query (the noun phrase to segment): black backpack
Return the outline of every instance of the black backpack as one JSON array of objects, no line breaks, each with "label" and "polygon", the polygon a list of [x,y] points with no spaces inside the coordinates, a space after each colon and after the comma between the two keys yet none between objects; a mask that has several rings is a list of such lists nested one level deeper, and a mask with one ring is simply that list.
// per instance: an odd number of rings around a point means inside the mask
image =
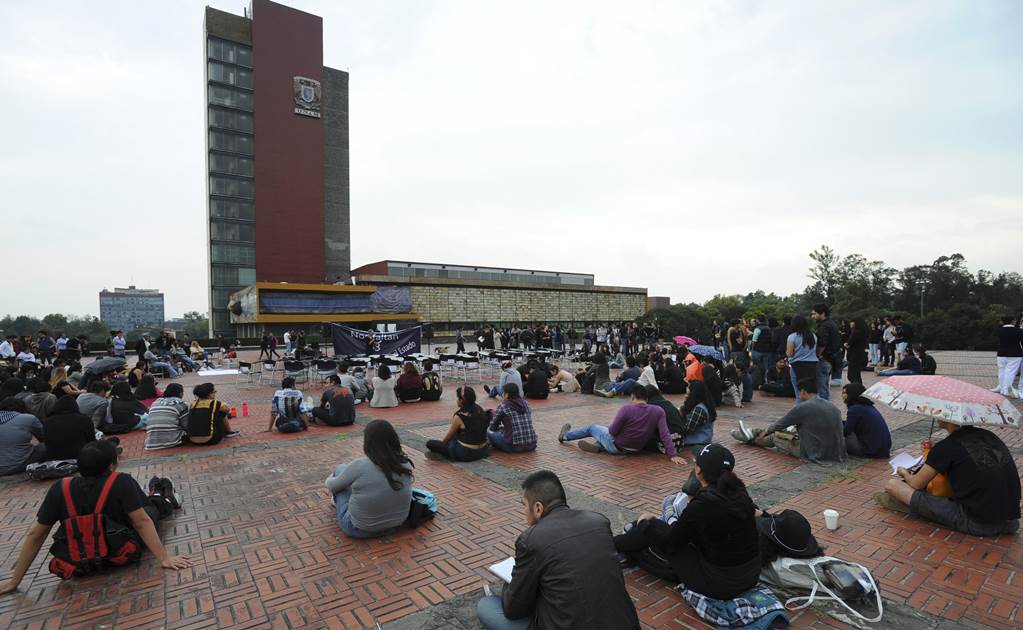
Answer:
[{"label": "black backpack", "polygon": [[432,493],[418,488],[413,487],[409,513],[405,523],[408,527],[413,529],[426,522],[433,519],[436,513],[436,499]]}]

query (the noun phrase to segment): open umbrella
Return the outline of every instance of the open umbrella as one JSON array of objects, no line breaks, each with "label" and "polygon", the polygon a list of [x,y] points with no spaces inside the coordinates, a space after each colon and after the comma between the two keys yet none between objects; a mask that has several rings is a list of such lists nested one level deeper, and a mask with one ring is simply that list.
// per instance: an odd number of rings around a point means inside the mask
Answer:
[{"label": "open umbrella", "polygon": [[101,375],[109,372],[122,370],[126,365],[126,359],[118,357],[100,357],[83,367],[83,371],[92,373],[97,375]]},{"label": "open umbrella", "polygon": [[933,421],[938,419],[962,426],[986,424],[1020,428],[1021,414],[1004,396],[948,376],[920,375],[916,376],[892,376],[876,383],[863,392],[866,397],[885,404],[894,409],[915,412],[931,417]]},{"label": "open umbrella", "polygon": [[703,356],[707,356],[723,362],[724,358],[722,353],[714,347],[705,345],[693,345],[689,347],[690,352]]},{"label": "open umbrella", "polygon": [[689,346],[697,345],[698,342],[694,339],[690,337],[681,335],[674,337],[674,341],[678,344]]}]

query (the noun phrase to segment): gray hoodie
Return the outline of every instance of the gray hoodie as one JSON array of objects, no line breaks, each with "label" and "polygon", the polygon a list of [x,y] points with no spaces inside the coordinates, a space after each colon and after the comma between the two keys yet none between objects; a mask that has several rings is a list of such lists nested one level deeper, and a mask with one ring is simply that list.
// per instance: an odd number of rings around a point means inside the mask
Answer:
[{"label": "gray hoodie", "polygon": [[90,417],[97,429],[103,421],[105,417],[109,401],[106,397],[96,394],[87,392],[78,396],[77,401],[80,413]]}]

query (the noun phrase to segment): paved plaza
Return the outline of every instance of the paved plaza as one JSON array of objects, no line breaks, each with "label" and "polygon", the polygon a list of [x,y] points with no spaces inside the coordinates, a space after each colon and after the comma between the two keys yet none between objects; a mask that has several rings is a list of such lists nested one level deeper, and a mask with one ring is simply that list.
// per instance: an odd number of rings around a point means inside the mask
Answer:
[{"label": "paved plaza", "polygon": [[[240,408],[247,401],[251,415],[231,422],[243,435],[211,448],[187,447],[146,453],[142,431],[122,436],[124,451],[120,468],[144,484],[153,475],[170,477],[184,496],[183,508],[158,528],[171,553],[191,556],[196,565],[181,572],[163,571],[148,553],[140,564],[87,579],[62,581],[47,572],[48,557],[41,552],[16,594],[0,597],[0,628],[22,629],[93,628],[478,628],[474,606],[486,587],[500,589],[486,567],[510,555],[525,524],[518,488],[526,473],[543,467],[557,472],[569,492],[569,504],[605,513],[617,529],[643,511],[657,511],[663,496],[676,492],[691,470],[657,455],[617,457],[584,453],[573,444],[558,445],[556,437],[561,424],[609,423],[622,399],[555,393],[546,401],[530,401],[541,442],[535,454],[496,454],[480,462],[456,464],[425,459],[425,440],[443,436],[454,408],[454,381],[446,381],[442,401],[375,410],[360,404],[357,425],[343,428],[315,426],[303,434],[266,433],[272,385],[235,384],[235,376],[215,377],[220,398]],[[921,520],[876,507],[871,496],[891,474],[887,462],[851,459],[844,468],[825,468],[733,442],[728,433],[742,420],[750,427],[763,427],[786,411],[793,401],[757,396],[744,409],[721,408],[714,436],[736,453],[737,471],[762,509],[794,508],[807,515],[827,553],[867,565],[878,579],[885,602],[885,617],[875,628],[1023,628],[1023,546],[1018,537],[975,538],[941,529]],[[380,540],[350,540],[341,533],[323,481],[336,464],[361,456],[362,426],[376,417],[393,422],[416,467],[415,483],[436,494],[440,509],[433,522]],[[29,528],[49,482],[33,482],[18,476],[0,479],[0,581],[9,577],[23,537]],[[645,629],[708,628],[668,584],[639,570],[629,570],[625,579]],[[988,387],[995,383],[994,353],[935,352],[940,371]],[[896,449],[918,454],[931,422],[917,415],[881,409],[891,428]],[[793,615],[796,628],[850,627],[827,607],[815,607]],[[1023,431],[995,429],[1010,448],[1023,469]],[[827,507],[840,511],[841,525],[834,533],[825,529],[821,511]],[[178,380],[189,390],[201,377],[188,374]],[[313,384],[308,391],[318,400],[321,387]]]}]

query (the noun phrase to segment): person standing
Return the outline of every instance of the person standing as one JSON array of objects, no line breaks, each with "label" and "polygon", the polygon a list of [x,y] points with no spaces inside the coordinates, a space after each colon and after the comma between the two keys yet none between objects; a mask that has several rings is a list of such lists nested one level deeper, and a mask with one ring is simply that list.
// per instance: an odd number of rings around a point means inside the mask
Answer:
[{"label": "person standing", "polygon": [[[1023,361],[1023,331],[1014,323],[1012,315],[1007,315],[1001,318],[1001,326],[998,331],[997,365],[998,369],[998,386],[997,391],[1004,396],[1011,396],[1013,383]],[[1023,392],[1017,392],[1017,395],[1023,397]]]},{"label": "person standing", "polygon": [[812,307],[811,318],[818,323],[816,327],[818,361],[817,368],[818,396],[825,400],[830,400],[831,374],[836,371],[835,366],[841,367],[841,360],[840,356],[842,348],[841,334],[838,327],[830,317],[830,309],[826,304],[820,303]]},{"label": "person standing", "polygon": [[456,332],[456,353],[461,354],[465,352],[464,336],[463,332],[460,327]]},{"label": "person standing", "polygon": [[754,377],[762,381],[765,377],[767,372],[770,368],[772,363],[772,354],[774,347],[772,331],[767,322],[767,318],[764,314],[757,317],[757,324],[753,332],[751,354],[753,360],[753,364],[758,376]]},{"label": "person standing", "polygon": [[862,384],[862,378],[861,371],[866,368],[868,335],[866,321],[862,318],[854,318],[850,323],[850,330],[847,342],[845,343],[848,366],[848,378],[851,383]]},{"label": "person standing", "polygon": [[869,364],[872,368],[877,366],[880,360],[880,346],[883,332],[880,320],[875,318],[869,328],[868,336],[869,354]]},{"label": "person standing", "polygon": [[802,401],[799,391],[798,383],[804,379],[816,378],[818,358],[816,348],[818,341],[815,335],[809,330],[809,322],[801,314],[792,318],[792,333],[788,336],[786,348],[793,389],[797,406]]}]

